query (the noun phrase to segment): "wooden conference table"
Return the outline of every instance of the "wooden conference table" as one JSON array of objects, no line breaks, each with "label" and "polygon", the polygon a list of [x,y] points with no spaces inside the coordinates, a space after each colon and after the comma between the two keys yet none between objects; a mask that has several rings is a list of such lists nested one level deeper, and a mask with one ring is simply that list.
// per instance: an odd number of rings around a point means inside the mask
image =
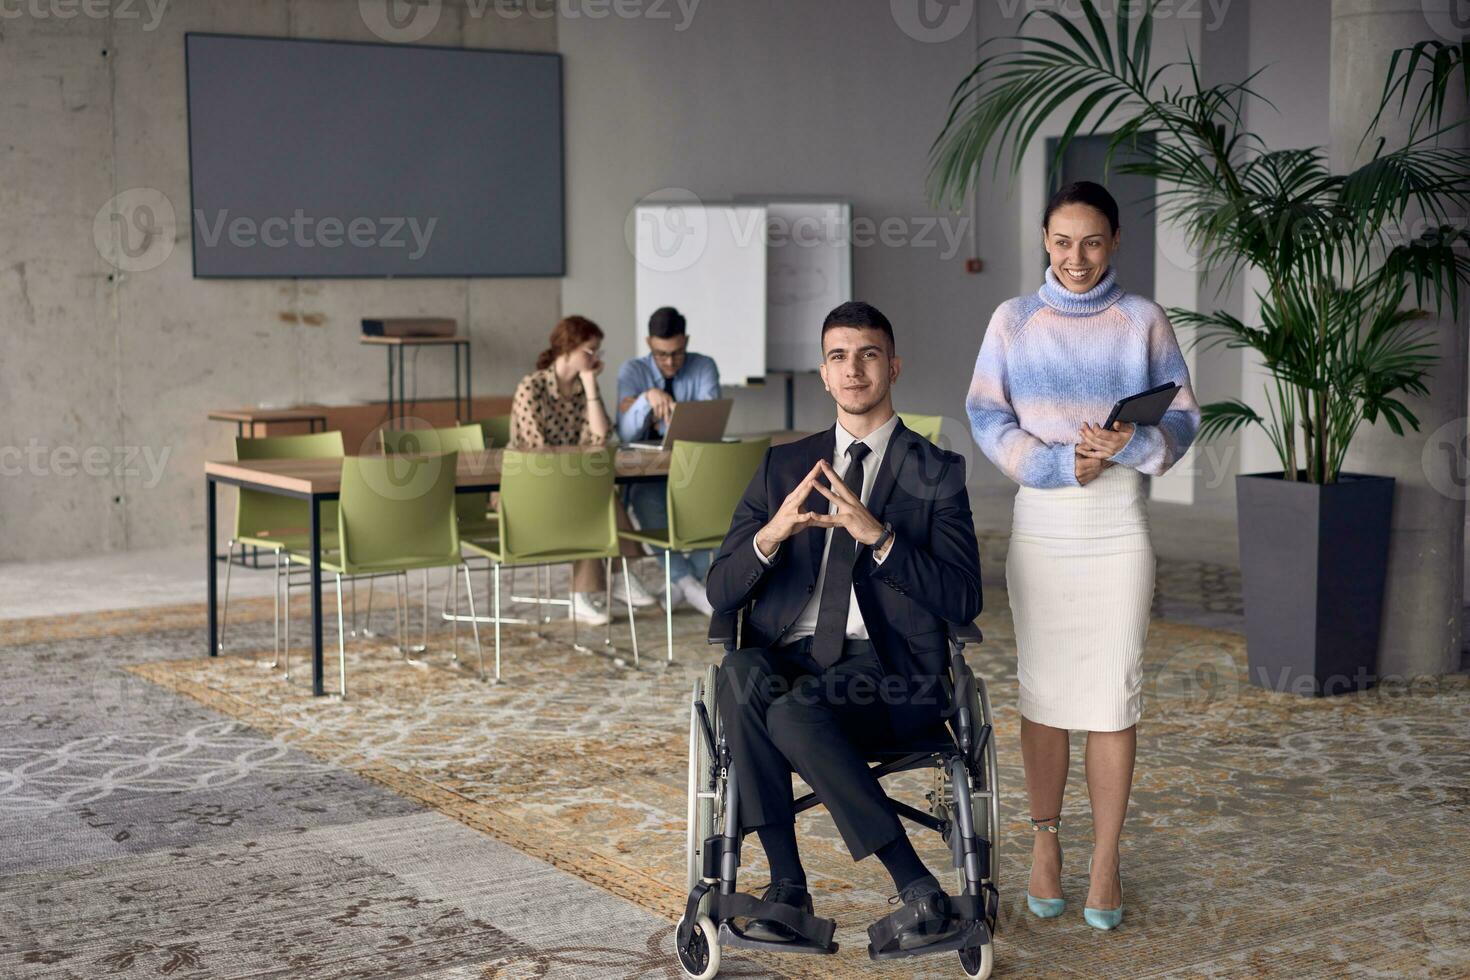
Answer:
[{"label": "wooden conference table", "polygon": [[[217,587],[218,576],[216,546],[217,524],[216,487],[221,483],[309,501],[310,525],[312,636],[312,687],[314,696],[325,695],[324,682],[320,502],[339,499],[341,484],[341,463],[339,459],[282,459],[278,460],[206,461],[206,530],[207,556],[208,648],[210,657],[218,656]],[[499,489],[503,449],[460,453],[456,473],[456,492],[485,492]],[[616,484],[651,482],[668,478],[672,454],[666,451],[616,451],[614,457]],[[808,433],[786,431],[748,436],[752,438],[769,436],[775,445],[793,441]],[[564,447],[548,451],[568,453],[584,452],[580,447]]]}]

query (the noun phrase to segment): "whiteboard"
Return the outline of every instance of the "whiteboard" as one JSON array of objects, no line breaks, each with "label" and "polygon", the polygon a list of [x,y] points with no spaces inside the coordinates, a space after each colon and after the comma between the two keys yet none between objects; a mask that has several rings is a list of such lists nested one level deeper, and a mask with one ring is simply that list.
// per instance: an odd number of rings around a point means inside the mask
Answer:
[{"label": "whiteboard", "polygon": [[639,203],[634,212],[635,296],[636,320],[641,334],[653,312],[663,306],[675,306],[686,318],[692,349],[715,359],[723,385],[743,385],[752,379],[763,379],[767,372],[767,287],[766,208],[762,205],[681,203]]},{"label": "whiteboard", "polygon": [[771,371],[815,371],[822,358],[820,337],[822,321],[833,308],[852,299],[851,226],[851,205],[835,201],[766,202],[768,254],[767,285],[767,362]]}]

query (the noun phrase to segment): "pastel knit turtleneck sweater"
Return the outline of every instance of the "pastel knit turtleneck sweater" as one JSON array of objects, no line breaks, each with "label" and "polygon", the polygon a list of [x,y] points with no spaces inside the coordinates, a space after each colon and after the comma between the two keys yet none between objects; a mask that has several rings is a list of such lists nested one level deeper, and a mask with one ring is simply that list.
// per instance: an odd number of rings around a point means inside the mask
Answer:
[{"label": "pastel knit turtleneck sweater", "polygon": [[1083,294],[1066,289],[1048,266],[1043,285],[1036,293],[1008,300],[996,309],[984,336],[966,402],[973,437],[986,456],[1015,482],[1034,489],[1076,486],[1075,449],[1084,422],[1102,425],[1118,399],[1172,381],[1182,387],[1158,426],[1140,426],[1111,461],[1151,475],[1163,474],[1187,451],[1197,432],[1200,416],[1186,364],[1164,309],[1145,297],[1123,293],[1110,267],[1097,285]]}]

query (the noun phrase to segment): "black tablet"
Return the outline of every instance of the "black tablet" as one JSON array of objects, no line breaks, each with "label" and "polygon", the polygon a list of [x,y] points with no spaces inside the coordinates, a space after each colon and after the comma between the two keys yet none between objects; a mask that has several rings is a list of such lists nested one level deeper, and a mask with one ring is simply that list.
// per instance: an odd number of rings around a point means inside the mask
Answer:
[{"label": "black tablet", "polygon": [[1179,390],[1177,383],[1170,382],[1119,400],[1115,405],[1103,427],[1110,430],[1115,421],[1146,425],[1158,425]]}]

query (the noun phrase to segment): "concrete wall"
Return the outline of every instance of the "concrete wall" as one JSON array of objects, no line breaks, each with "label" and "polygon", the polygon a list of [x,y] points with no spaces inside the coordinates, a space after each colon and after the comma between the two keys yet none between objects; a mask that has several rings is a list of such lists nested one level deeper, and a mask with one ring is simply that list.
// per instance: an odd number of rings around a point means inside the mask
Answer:
[{"label": "concrete wall", "polygon": [[[982,182],[976,200],[959,214],[938,213],[925,202],[929,146],[943,123],[949,91],[971,66],[979,39],[1012,34],[1031,4],[954,4],[950,18],[927,26],[907,17],[903,5],[827,0],[713,0],[609,6],[565,5],[556,19],[481,0],[426,5],[432,19],[387,32],[397,41],[563,51],[566,59],[569,273],[564,280],[209,282],[191,278],[182,37],[189,30],[373,40],[384,35],[372,5],[333,0],[113,0],[107,17],[54,15],[64,4],[27,5],[0,23],[0,105],[5,181],[0,182],[0,469],[0,561],[196,541],[202,522],[200,462],[229,454],[231,429],[202,418],[210,407],[381,398],[383,361],[356,343],[357,319],[370,313],[451,315],[466,321],[475,339],[476,391],[508,392],[562,310],[590,315],[605,327],[611,364],[640,351],[643,325],[633,323],[633,259],[623,231],[629,211],[642,196],[677,187],[712,200],[745,194],[842,196],[870,231],[853,256],[857,291],[893,316],[906,369],[897,394],[900,408],[948,416],[947,435],[968,449],[961,401],[984,326],[997,303],[1036,285],[1039,169]],[[1197,52],[1207,78],[1239,77],[1264,66],[1255,84],[1278,108],[1251,107],[1247,123],[1272,146],[1327,144],[1330,0],[1177,5],[1158,24],[1155,61]],[[1231,507],[1234,472],[1269,469],[1275,460],[1263,438],[1250,433],[1238,442],[1197,448],[1176,499]],[[1249,281],[1219,299],[1165,233],[1159,236],[1160,301],[1217,305],[1252,316]],[[1194,362],[1199,397],[1259,399],[1259,377],[1239,354],[1200,356]],[[780,386],[737,391],[736,428],[779,427],[784,402]],[[830,417],[830,402],[814,377],[799,380],[797,425],[818,425]],[[134,246],[150,212],[165,231],[138,254],[126,254],[108,221],[116,199]],[[420,393],[449,389],[448,359],[425,356],[417,373]],[[975,483],[1005,486],[989,463],[973,451]],[[971,253],[986,263],[980,276],[963,271]]]},{"label": "concrete wall", "polygon": [[[625,243],[623,224],[638,199],[674,187],[714,201],[738,194],[821,194],[851,198],[855,216],[878,222],[895,217],[913,227],[936,214],[924,202],[929,146],[942,127],[950,91],[972,66],[979,40],[1013,34],[1031,4],[954,4],[962,29],[943,22],[930,31],[902,21],[900,5],[823,0],[743,0],[737,5],[706,0],[686,22],[645,18],[563,19],[558,40],[567,58],[570,266],[562,290],[563,308],[596,318],[610,334],[607,348],[616,360],[641,350],[642,325],[633,323],[633,258]],[[976,351],[992,310],[1002,300],[1037,287],[1041,257],[1037,227],[1045,200],[1042,152],[1030,153],[1019,178],[985,179],[971,211],[946,216],[954,229],[965,221],[966,245],[953,254],[908,243],[855,248],[855,292],[885,310],[895,322],[906,369],[897,393],[899,407],[951,417],[946,434],[968,449],[962,403]],[[1268,91],[1283,97],[1278,135],[1325,143],[1327,0],[1304,4],[1317,28],[1286,27],[1293,14],[1266,3],[1180,4],[1158,19],[1154,65],[1195,54],[1207,75],[1233,80],[1268,62],[1297,58],[1269,69]],[[1160,498],[1232,508],[1241,451],[1229,441],[1197,455],[1154,488]],[[1156,273],[1160,303],[1241,310],[1242,287],[1219,298],[1175,236],[1160,228]],[[1190,355],[1202,401],[1240,396],[1243,370],[1239,353]],[[735,425],[747,428],[778,427],[784,405],[780,388],[737,391]],[[812,427],[830,418],[830,401],[814,379],[801,379],[797,424]],[[974,483],[1002,487],[1006,482],[978,452],[972,453]],[[969,234],[985,267],[979,276],[964,273]],[[1036,139],[1061,132],[1064,117],[1047,122]]]},{"label": "concrete wall", "polygon": [[[203,526],[202,460],[230,456],[233,427],[205,421],[206,410],[270,402],[343,401],[383,398],[386,372],[381,352],[359,347],[357,322],[364,314],[456,316],[474,338],[475,392],[509,392],[560,311],[558,280],[199,281],[191,277],[183,35],[186,30],[375,41],[372,5],[339,0],[175,0],[69,4],[9,4],[0,23],[0,561],[197,542]],[[495,4],[453,2],[424,8],[433,23],[421,43],[554,51],[556,19],[498,13]],[[449,358],[425,354],[416,375],[424,397],[453,389]],[[110,229],[108,203],[117,196],[131,246],[126,252]],[[429,19],[398,29],[377,28],[397,41],[431,26]],[[158,225],[151,242],[137,231]]]},{"label": "concrete wall", "polygon": [[[848,0],[705,0],[687,22],[650,18],[562,19],[558,40],[567,60],[570,254],[562,295],[564,311],[589,315],[606,329],[612,363],[642,351],[647,324],[634,324],[634,259],[624,240],[625,220],[638,199],[667,188],[685,189],[706,200],[726,200],[738,194],[817,195],[851,200],[855,223],[893,232],[883,241],[853,242],[856,295],[875,304],[893,320],[905,369],[895,395],[900,409],[963,418],[963,398],[985,324],[996,304],[1017,292],[1021,256],[1013,245],[1014,204],[1006,181],[983,187],[975,216],[938,213],[925,202],[926,153],[945,120],[947,96],[971,65],[977,26],[968,18],[954,38],[930,42],[907,34],[886,3],[853,3]],[[784,417],[784,386],[737,390],[734,428],[779,428]],[[831,402],[815,376],[798,378],[797,425],[811,427],[831,421]],[[984,275],[965,274],[972,221],[981,233]],[[690,323],[692,347],[719,324]],[[997,16],[994,5],[981,5],[984,16]],[[970,442],[956,422],[952,436]]]}]

